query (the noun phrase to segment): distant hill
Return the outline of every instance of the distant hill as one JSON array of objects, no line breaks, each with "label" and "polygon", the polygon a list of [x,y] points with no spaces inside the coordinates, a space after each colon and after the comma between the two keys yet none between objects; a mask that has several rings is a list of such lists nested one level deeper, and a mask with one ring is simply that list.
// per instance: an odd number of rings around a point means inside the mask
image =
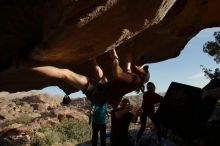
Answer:
[{"label": "distant hill", "polygon": [[36,95],[42,94],[48,96],[59,99],[62,99],[62,97],[58,95],[51,95],[49,94],[36,91],[29,91],[27,92],[18,92],[14,93],[4,92],[0,92],[0,97],[4,97],[10,99],[19,98],[19,99],[24,97]]}]

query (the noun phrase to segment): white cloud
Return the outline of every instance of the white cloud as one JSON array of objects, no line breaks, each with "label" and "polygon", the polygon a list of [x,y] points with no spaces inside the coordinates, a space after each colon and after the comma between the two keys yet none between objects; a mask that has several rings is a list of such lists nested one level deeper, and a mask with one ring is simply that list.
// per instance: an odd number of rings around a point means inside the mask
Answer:
[{"label": "white cloud", "polygon": [[204,76],[204,72],[200,72],[200,73],[195,74],[189,77],[189,79],[197,79],[205,77]]}]

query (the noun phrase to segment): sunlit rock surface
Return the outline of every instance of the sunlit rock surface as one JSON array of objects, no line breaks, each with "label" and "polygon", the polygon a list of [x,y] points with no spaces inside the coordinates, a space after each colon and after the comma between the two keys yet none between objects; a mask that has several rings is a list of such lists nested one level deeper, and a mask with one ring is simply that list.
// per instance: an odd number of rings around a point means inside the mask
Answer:
[{"label": "sunlit rock surface", "polygon": [[[111,75],[111,67],[110,60],[106,52],[113,47],[117,48],[122,66],[126,56],[130,51],[133,55],[133,61],[137,64],[142,64],[152,62],[157,62],[178,56],[189,40],[204,28],[220,26],[220,19],[219,10],[220,0],[214,0],[142,0],[67,0],[63,1],[59,0],[4,0],[0,2],[0,68],[0,91],[8,91],[10,92],[23,91],[34,89],[40,89],[47,86],[54,85],[64,86],[62,82],[36,74],[28,69],[34,66],[50,65],[70,69],[88,76],[93,76],[91,73],[91,65],[89,60],[98,57],[98,62],[108,77]],[[68,86],[63,87],[67,93],[77,91]]]}]

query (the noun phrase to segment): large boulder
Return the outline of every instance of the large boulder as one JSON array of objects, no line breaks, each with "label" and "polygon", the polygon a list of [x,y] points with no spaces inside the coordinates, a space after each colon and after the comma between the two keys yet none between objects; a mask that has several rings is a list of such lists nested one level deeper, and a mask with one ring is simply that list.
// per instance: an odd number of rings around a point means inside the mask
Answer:
[{"label": "large boulder", "polygon": [[181,51],[191,38],[204,28],[220,26],[219,4],[220,0],[137,0],[67,0],[63,1],[57,0],[4,0],[0,2],[0,17],[1,21],[0,28],[0,91],[8,91],[12,92],[21,91],[25,91],[33,89],[40,89],[46,86],[55,85],[59,85],[68,92],[74,92],[76,89],[67,90],[69,86],[64,87],[62,82],[59,82],[32,72],[29,68],[36,66],[51,65],[70,69],[88,76],[92,76],[91,69],[90,59],[98,57],[98,62],[101,66],[108,77],[110,76],[111,72],[110,62],[105,52],[115,46],[123,65],[126,55],[131,52],[134,58],[134,63],[141,64],[152,62],[156,62],[178,56]]}]

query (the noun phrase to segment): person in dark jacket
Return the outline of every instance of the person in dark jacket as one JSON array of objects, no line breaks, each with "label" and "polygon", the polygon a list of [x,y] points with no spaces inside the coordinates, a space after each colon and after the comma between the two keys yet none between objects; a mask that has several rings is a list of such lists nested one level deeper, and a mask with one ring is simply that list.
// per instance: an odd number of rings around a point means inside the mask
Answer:
[{"label": "person in dark jacket", "polygon": [[147,92],[145,92],[143,96],[142,107],[143,112],[140,117],[141,125],[140,129],[137,135],[136,142],[138,143],[139,140],[145,130],[146,127],[147,117],[149,117],[155,126],[157,130],[158,141],[160,142],[161,141],[161,137],[160,132],[161,134],[159,121],[155,113],[154,105],[157,103],[161,102],[162,98],[163,97],[156,93],[155,92],[155,87],[154,83],[150,82],[148,82],[147,85]]}]

